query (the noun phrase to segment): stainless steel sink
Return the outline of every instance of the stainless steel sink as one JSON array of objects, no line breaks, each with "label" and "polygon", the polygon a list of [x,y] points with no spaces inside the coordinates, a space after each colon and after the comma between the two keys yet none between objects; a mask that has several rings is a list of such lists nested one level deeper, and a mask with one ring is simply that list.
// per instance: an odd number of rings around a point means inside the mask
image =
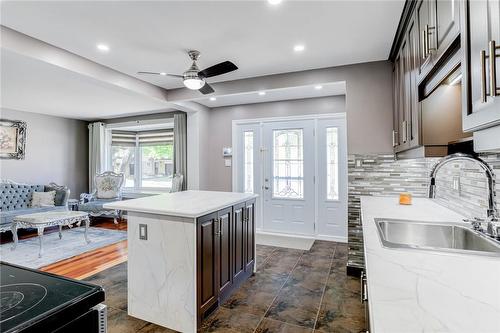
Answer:
[{"label": "stainless steel sink", "polygon": [[500,242],[492,239],[460,223],[433,223],[416,221],[389,219],[375,219],[381,241],[384,246],[390,248],[404,248],[428,250],[453,252],[496,256],[500,256]]}]

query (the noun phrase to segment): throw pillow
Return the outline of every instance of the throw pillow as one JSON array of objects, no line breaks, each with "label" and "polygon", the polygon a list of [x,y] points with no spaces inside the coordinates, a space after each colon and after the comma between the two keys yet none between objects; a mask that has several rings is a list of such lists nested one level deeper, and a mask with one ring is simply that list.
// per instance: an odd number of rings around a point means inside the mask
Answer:
[{"label": "throw pillow", "polygon": [[55,206],[55,199],[56,191],[49,191],[47,192],[33,192],[32,200],[31,205],[33,207],[38,207]]}]

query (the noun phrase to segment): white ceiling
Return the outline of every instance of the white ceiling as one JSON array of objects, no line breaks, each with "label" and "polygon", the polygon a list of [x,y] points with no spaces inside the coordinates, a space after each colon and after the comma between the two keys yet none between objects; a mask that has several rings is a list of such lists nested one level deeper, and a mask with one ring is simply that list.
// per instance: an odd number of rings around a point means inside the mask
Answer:
[{"label": "white ceiling", "polygon": [[346,91],[346,84],[343,82],[336,82],[321,84],[321,89],[315,89],[316,85],[299,86],[280,89],[265,90],[265,95],[260,95],[257,91],[238,94],[225,95],[221,96],[217,96],[215,101],[211,101],[209,97],[194,100],[197,102],[211,108],[234,105],[239,105],[269,102],[300,99],[324,97],[328,96],[345,95]]},{"label": "white ceiling", "polygon": [[59,67],[2,49],[1,54],[1,107],[19,110],[85,120],[112,118],[125,115],[157,112],[170,109],[168,104],[95,79],[72,72]]},{"label": "white ceiling", "polygon": [[[240,70],[209,80],[211,82],[222,81],[280,73],[387,59],[405,0],[371,1],[292,1],[284,0],[279,6],[272,6],[266,1],[52,1],[2,1],[1,21],[3,25],[108,66],[122,72],[136,76],[136,71],[143,70],[182,73],[190,65],[186,50],[195,48],[202,52],[199,66],[203,68],[225,60],[231,60],[239,66]],[[165,77],[141,76],[142,79],[165,88],[182,87],[180,80]],[[107,55],[96,50],[96,43],[107,43],[111,49]],[[293,52],[293,45],[302,43],[307,47],[301,54]]]}]

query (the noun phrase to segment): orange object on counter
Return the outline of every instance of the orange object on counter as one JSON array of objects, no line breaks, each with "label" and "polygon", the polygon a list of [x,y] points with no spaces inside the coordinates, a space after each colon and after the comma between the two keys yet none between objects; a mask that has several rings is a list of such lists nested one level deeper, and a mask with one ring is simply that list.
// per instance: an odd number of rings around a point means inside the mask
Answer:
[{"label": "orange object on counter", "polygon": [[411,205],[412,203],[412,197],[411,193],[400,193],[399,198],[399,204],[402,205]]}]

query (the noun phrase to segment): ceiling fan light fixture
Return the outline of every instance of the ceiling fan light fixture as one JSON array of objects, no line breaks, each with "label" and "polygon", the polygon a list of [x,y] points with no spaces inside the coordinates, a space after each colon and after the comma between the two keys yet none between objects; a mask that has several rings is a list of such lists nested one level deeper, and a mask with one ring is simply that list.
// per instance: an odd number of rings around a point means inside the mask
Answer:
[{"label": "ceiling fan light fixture", "polygon": [[189,89],[194,90],[198,90],[204,86],[205,85],[205,81],[200,79],[201,78],[188,78],[183,81],[183,82],[185,86]]}]

